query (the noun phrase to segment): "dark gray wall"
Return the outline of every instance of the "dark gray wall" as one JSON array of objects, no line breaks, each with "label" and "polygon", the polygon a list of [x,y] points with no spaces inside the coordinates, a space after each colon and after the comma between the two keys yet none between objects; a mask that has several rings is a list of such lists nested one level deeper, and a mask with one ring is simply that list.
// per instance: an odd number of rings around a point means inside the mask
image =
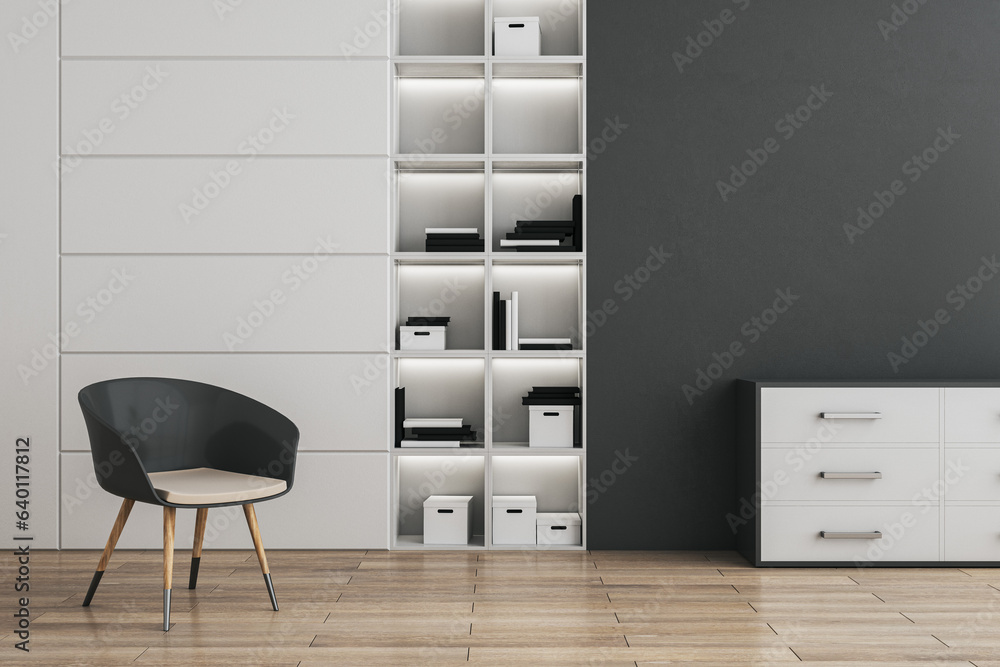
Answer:
[{"label": "dark gray wall", "polygon": [[[894,10],[891,0],[633,0],[588,2],[588,134],[596,140],[609,117],[629,125],[603,149],[598,141],[589,172],[588,310],[618,309],[589,336],[588,394],[590,503],[589,543],[592,548],[681,549],[733,548],[735,541],[725,517],[738,503],[734,489],[734,379],[980,379],[1000,377],[1000,279],[977,283],[982,260],[1000,256],[1000,2],[993,0],[899,0],[898,30],[888,32]],[[716,185],[772,137],[779,149],[725,202]],[[898,178],[906,191],[852,244],[844,228]],[[673,57],[725,10],[733,11],[733,22],[680,72]],[[774,124],[806,102],[814,85],[833,93],[790,138]],[[903,164],[932,145],[940,129],[960,135],[914,183]],[[710,369],[719,378],[690,402],[682,390],[735,342],[746,351],[727,368]],[[893,367],[888,357],[937,313],[945,321],[907,363]],[[631,295],[623,282],[660,246],[674,255]],[[753,323],[776,299],[775,290],[789,289],[798,299],[763,332]],[[973,299],[952,291],[971,280]]]}]

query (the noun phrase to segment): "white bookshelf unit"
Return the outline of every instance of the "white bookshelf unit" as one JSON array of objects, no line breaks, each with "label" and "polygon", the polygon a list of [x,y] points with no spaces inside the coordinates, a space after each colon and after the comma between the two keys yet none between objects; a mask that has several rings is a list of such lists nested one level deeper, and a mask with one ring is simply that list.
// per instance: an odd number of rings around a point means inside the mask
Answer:
[{"label": "white bookshelf unit", "polygon": [[[574,195],[582,195],[586,210],[585,126],[586,111],[585,0],[400,0],[391,41],[391,306],[391,387],[405,387],[405,418],[459,417],[477,433],[475,444],[458,448],[398,448],[391,442],[390,546],[394,549],[586,549],[586,344],[582,335],[586,293],[586,215],[576,240],[580,252],[519,252],[500,243],[519,221],[572,220]],[[581,541],[573,545],[494,545],[492,541],[492,498],[496,495],[535,495],[538,512],[578,512],[582,518]],[[520,401],[533,386],[579,386],[581,391],[578,446],[564,448],[528,447],[529,411]],[[472,539],[467,547],[424,545],[422,502],[430,495],[472,495]],[[492,350],[494,291],[506,299],[515,291],[519,294],[519,338],[570,338],[571,350]],[[493,56],[494,17],[540,17],[542,54],[536,57]],[[400,351],[398,329],[414,316],[450,317],[445,351]],[[475,228],[485,243],[482,252],[425,252],[425,228]],[[391,424],[398,419],[393,403]]]}]

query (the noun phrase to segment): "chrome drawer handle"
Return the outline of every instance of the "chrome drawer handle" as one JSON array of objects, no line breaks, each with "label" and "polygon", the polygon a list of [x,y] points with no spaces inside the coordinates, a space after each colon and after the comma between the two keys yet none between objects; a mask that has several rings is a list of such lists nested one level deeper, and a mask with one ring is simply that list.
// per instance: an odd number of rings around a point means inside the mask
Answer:
[{"label": "chrome drawer handle", "polygon": [[881,539],[882,535],[881,531],[862,532],[840,532],[820,531],[820,537],[824,539],[855,540],[872,540]]},{"label": "chrome drawer handle", "polygon": [[868,420],[882,419],[882,413],[878,412],[824,412],[819,414],[822,419],[845,419]]},{"label": "chrome drawer handle", "polygon": [[824,479],[882,479],[883,477],[882,472],[820,472],[819,476]]}]

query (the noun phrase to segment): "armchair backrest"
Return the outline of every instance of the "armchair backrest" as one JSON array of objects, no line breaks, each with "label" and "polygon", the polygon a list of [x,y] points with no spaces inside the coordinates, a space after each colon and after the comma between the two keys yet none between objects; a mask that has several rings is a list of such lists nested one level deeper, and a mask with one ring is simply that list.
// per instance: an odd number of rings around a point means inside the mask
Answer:
[{"label": "armchair backrest", "polygon": [[205,467],[281,479],[287,483],[286,493],[292,487],[299,435],[297,427],[286,417],[258,401],[226,389],[194,381],[168,378],[137,377],[108,380],[89,385],[79,392],[79,401],[87,424],[96,474],[103,489],[112,494],[154,504],[164,504],[155,494],[147,476],[149,472]]}]

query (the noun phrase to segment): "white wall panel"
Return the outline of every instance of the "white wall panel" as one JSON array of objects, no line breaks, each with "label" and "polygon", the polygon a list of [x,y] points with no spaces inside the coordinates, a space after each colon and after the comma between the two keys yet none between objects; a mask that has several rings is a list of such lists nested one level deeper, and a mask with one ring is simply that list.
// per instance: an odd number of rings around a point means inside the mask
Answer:
[{"label": "white wall panel", "polygon": [[193,61],[189,60],[137,61],[123,60],[101,61],[63,61],[62,66],[62,152],[70,155],[103,154],[135,154],[250,155],[255,153],[282,154],[385,154],[387,150],[388,62],[358,61]]},{"label": "white wall panel", "polygon": [[[4,91],[0,98],[0,144],[3,148],[0,173],[0,310],[3,343],[0,347],[0,446],[3,453],[0,492],[7,514],[0,542],[5,549],[13,545],[13,532],[35,538],[30,544],[37,549],[57,547],[57,437],[58,361],[53,337],[58,342],[57,179],[53,164],[56,151],[57,111],[57,27],[34,0],[10,0],[0,3],[0,25],[4,25],[5,45],[0,51],[0,77]],[[14,523],[15,478],[15,450],[17,438],[30,438],[30,475],[29,522],[27,531],[16,531]]]},{"label": "white wall panel", "polygon": [[67,3],[63,10],[62,49],[66,56],[387,56],[389,14],[386,0],[220,0],[213,2],[202,0],[88,0],[78,3]]},{"label": "white wall panel", "polygon": [[[298,458],[294,486],[287,496],[255,505],[265,549],[320,548],[388,548],[388,454],[359,454],[301,453]],[[103,549],[122,500],[106,492],[97,485],[90,453],[62,453],[62,547],[72,549]],[[210,509],[204,548],[253,549],[242,510],[238,507]],[[162,507],[137,503],[119,540],[118,548],[162,549]],[[176,548],[191,548],[195,513],[194,509],[177,511]]]},{"label": "white wall panel", "polygon": [[388,259],[376,256],[323,256],[321,248],[317,255],[261,256],[67,256],[62,259],[62,324],[68,333],[63,351],[108,352],[139,351],[217,352],[316,351],[388,351],[387,305]]},{"label": "white wall panel", "polygon": [[311,252],[320,237],[331,240],[339,253],[384,253],[388,251],[388,161],[384,158],[142,158],[113,158],[87,157],[63,184],[62,249],[64,253],[234,253]]},{"label": "white wall panel", "polygon": [[328,451],[345,450],[386,451],[388,447],[388,400],[389,392],[388,355],[314,354],[195,355],[173,354],[68,354],[63,357],[61,390],[62,400],[61,434],[62,450],[89,451],[89,441],[77,398],[78,391],[91,383],[115,377],[144,376],[178,377],[223,386],[261,401],[289,417],[300,429],[299,451]]}]

